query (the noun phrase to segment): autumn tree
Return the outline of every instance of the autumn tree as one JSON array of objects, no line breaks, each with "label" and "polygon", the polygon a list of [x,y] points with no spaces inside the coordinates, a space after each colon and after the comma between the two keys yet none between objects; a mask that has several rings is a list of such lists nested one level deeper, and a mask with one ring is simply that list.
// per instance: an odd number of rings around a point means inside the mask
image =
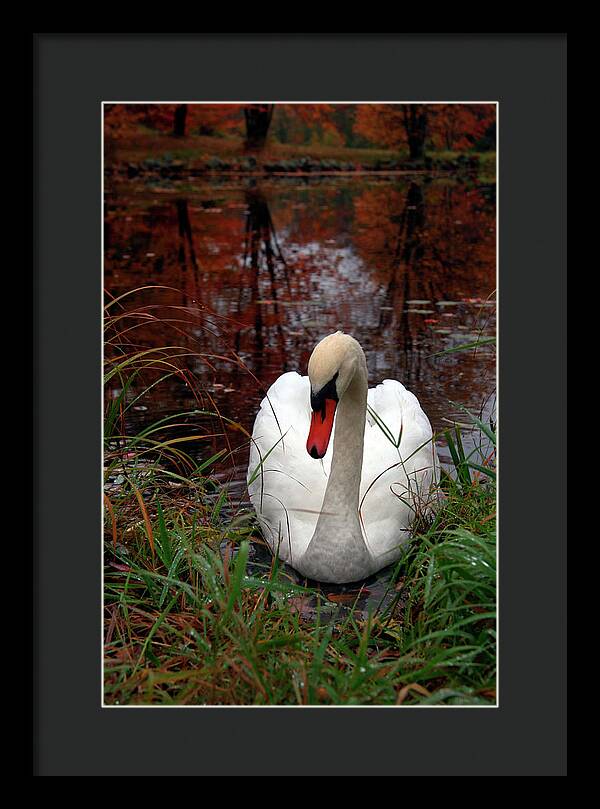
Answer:
[{"label": "autumn tree", "polygon": [[356,114],[355,129],[357,133],[367,138],[372,142],[395,149],[408,148],[411,160],[423,160],[428,142],[435,147],[451,150],[461,150],[472,147],[477,140],[495,120],[495,109],[493,105],[464,104],[375,104],[373,105],[360,105]]},{"label": "autumn tree", "polygon": [[409,155],[412,160],[424,160],[425,144],[427,135],[428,115],[428,108],[424,105],[403,105],[402,114],[403,124],[409,148]]},{"label": "autumn tree", "polygon": [[173,124],[173,134],[177,137],[182,137],[186,134],[187,104],[180,104],[182,105],[177,105],[174,111]]},{"label": "autumn tree", "polygon": [[146,126],[166,134],[182,137],[194,132],[205,135],[212,135],[218,132],[243,132],[243,109],[242,105],[219,104],[112,104],[105,107],[104,125],[107,134],[115,138],[126,137],[136,134],[141,126]]},{"label": "autumn tree", "polygon": [[106,104],[104,108],[104,125],[105,133],[114,138],[127,137],[135,133],[144,121],[147,111],[149,105],[133,104]]},{"label": "autumn tree", "polygon": [[428,120],[430,107],[426,105],[410,104],[374,104],[372,105],[360,105],[357,112],[355,123],[355,129],[357,133],[367,138],[372,142],[396,149],[408,146],[411,160],[422,160],[424,156],[425,144],[428,131]]},{"label": "autumn tree", "polygon": [[432,106],[430,133],[432,142],[436,147],[453,151],[458,151],[471,148],[476,141],[481,138],[491,124],[495,123],[495,105],[475,104],[440,104]]},{"label": "autumn tree", "polygon": [[[268,105],[251,105],[244,107],[244,115],[246,123],[246,148],[250,150],[260,150],[265,146],[269,129],[275,114],[279,117],[280,128],[285,123],[285,131],[302,132],[302,140],[306,133],[316,132],[320,141],[326,135],[340,142],[344,141],[339,132],[336,121],[333,114],[336,110],[336,106],[327,104],[286,104],[278,105],[270,104]],[[293,136],[291,140],[298,140]]]},{"label": "autumn tree", "polygon": [[338,145],[343,145],[345,140],[345,134],[342,128],[344,121],[341,113],[352,105],[312,104],[280,104],[277,109],[277,122],[279,127],[285,121],[288,136],[286,140],[296,143],[326,142]]},{"label": "autumn tree", "polygon": [[145,126],[178,137],[196,133],[201,135],[232,134],[242,134],[245,138],[245,148],[249,151],[259,151],[265,147],[274,117],[278,119],[278,133],[283,142],[290,140],[297,143],[316,141],[342,144],[350,138],[351,128],[348,124],[352,105],[301,104],[297,105],[252,104],[248,105],[222,104],[116,104],[105,107],[105,132],[115,138],[132,136],[139,132],[139,126]]},{"label": "autumn tree", "polygon": [[108,134],[118,138],[132,135],[138,130],[140,125],[148,126],[161,132],[179,137],[195,132],[202,135],[213,135],[217,133],[240,132],[244,131],[247,150],[259,150],[264,147],[272,118],[275,105],[189,104],[137,104],[116,104],[107,106],[105,110],[105,126]]},{"label": "autumn tree", "polygon": [[265,145],[268,132],[271,122],[274,108],[274,104],[256,104],[243,107],[246,129],[246,140],[245,145],[247,150],[252,151],[256,151],[262,149]]}]

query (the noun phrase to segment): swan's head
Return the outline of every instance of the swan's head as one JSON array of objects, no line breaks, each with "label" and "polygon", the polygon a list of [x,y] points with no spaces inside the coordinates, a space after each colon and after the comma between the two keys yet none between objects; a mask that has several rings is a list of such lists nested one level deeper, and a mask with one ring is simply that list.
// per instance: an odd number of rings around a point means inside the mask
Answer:
[{"label": "swan's head", "polygon": [[308,365],[308,374],[311,386],[311,398],[312,418],[307,443],[307,451],[313,458],[322,458],[327,450],[333,426],[335,411],[338,403],[348,388],[360,363],[365,364],[364,354],[360,345],[353,337],[339,331],[326,337],[318,343],[311,355]]}]

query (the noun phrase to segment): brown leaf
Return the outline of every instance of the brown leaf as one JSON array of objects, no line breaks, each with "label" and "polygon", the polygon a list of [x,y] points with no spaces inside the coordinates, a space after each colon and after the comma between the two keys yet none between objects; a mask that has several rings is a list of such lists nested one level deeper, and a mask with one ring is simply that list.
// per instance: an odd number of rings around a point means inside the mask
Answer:
[{"label": "brown leaf", "polygon": [[396,704],[398,705],[402,704],[411,690],[416,692],[424,696],[429,696],[430,692],[424,687],[417,683],[411,683],[402,687],[399,692],[397,697]]},{"label": "brown leaf", "polygon": [[349,593],[328,593],[326,596],[327,599],[335,603],[350,604],[354,603],[359,596],[363,595],[367,595],[371,592],[368,589],[364,588],[361,590]]},{"label": "brown leaf", "polygon": [[112,536],[113,542],[113,547],[116,547],[117,541],[117,532],[116,519],[112,504],[110,500],[106,494],[104,494],[104,502],[109,512],[111,519]]},{"label": "brown leaf", "polygon": [[328,593],[326,597],[330,601],[336,603],[354,603],[356,596],[349,594],[341,593],[343,594]]},{"label": "brown leaf", "polygon": [[132,483],[131,486],[135,494],[142,513],[152,554],[154,556],[154,543],[152,526],[148,512],[141,493]]},{"label": "brown leaf", "polygon": [[133,569],[128,565],[123,563],[113,562],[109,562],[110,566],[120,571],[125,572],[129,572]]}]

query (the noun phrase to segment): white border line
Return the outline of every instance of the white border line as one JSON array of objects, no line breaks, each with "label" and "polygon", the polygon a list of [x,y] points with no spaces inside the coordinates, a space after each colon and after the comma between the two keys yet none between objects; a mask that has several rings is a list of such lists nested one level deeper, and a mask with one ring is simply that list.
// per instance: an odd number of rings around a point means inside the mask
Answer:
[{"label": "white border line", "polygon": [[496,107],[496,323],[496,421],[499,421],[499,294],[499,123],[500,101],[492,101],[307,101],[231,101],[130,101],[126,100],[112,101],[100,101],[101,153],[100,157],[101,173],[101,273],[101,351],[102,356],[100,386],[102,392],[100,409],[101,439],[101,456],[100,481],[101,503],[100,550],[101,592],[100,627],[101,648],[100,661],[100,707],[107,710],[136,709],[300,709],[306,710],[341,709],[462,709],[498,709],[500,705],[500,668],[498,652],[500,637],[499,592],[499,521],[498,504],[499,475],[497,485],[496,500],[496,702],[492,705],[421,705],[255,705],[251,704],[237,705],[193,705],[129,704],[125,705],[105,704],[104,699],[104,546],[103,541],[104,519],[104,430],[104,386],[103,379],[104,357],[104,164],[104,105],[109,104],[180,104],[203,105],[266,104],[293,105],[316,104],[346,105],[409,104],[488,104]]}]

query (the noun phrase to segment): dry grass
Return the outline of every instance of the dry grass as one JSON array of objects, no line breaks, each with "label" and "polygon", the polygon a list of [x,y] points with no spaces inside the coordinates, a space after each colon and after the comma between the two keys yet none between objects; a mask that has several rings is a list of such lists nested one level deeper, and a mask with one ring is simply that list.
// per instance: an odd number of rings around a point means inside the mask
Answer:
[{"label": "dry grass", "polygon": [[[119,384],[117,396],[107,397],[105,416],[105,702],[109,705],[339,705],[494,704],[496,667],[495,488],[492,458],[465,458],[458,432],[453,435],[458,474],[443,480],[444,503],[433,519],[422,523],[403,558],[389,577],[389,599],[366,615],[355,608],[360,592],[350,588],[345,594],[320,592],[299,586],[274,559],[264,568],[250,563],[252,545],[260,542],[250,510],[230,503],[211,475],[213,464],[231,452],[223,429],[221,451],[200,461],[185,450],[188,442],[204,434],[194,420],[201,410],[165,418],[132,436],[126,430],[128,407],[172,375],[186,374],[183,360],[192,349],[184,340],[151,352],[135,343],[138,326],[157,315],[146,309],[127,309],[127,300],[109,301],[106,318],[106,384]],[[185,318],[180,312],[173,332],[185,335]],[[221,414],[213,413],[219,425],[228,424]],[[239,360],[224,352],[230,362]]]}]

